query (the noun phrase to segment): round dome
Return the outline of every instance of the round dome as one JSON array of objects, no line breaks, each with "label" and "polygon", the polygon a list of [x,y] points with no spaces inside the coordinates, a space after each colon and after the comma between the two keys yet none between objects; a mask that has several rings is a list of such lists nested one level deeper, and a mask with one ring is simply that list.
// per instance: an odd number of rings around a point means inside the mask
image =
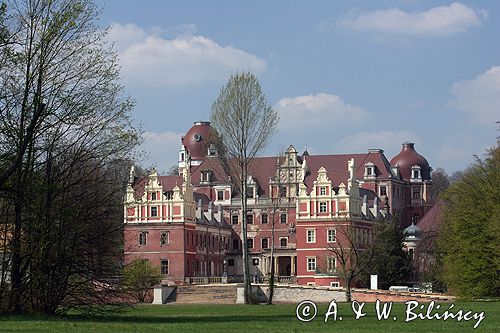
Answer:
[{"label": "round dome", "polygon": [[211,130],[210,122],[197,121],[199,122],[194,122],[194,124],[191,128],[182,139],[182,142],[186,149],[187,149],[190,156],[191,160],[201,160],[206,157],[207,151],[209,144],[209,138]]},{"label": "round dome", "polygon": [[400,173],[403,180],[410,180],[412,173],[412,166],[420,166],[421,176],[423,180],[430,180],[430,169],[428,161],[421,155],[416,152],[414,148],[414,143],[405,142],[402,149],[400,153],[393,158],[389,163],[394,166],[399,166]]},{"label": "round dome", "polygon": [[406,237],[406,238],[421,239],[422,235],[422,229],[417,226],[413,223],[405,229],[404,230],[403,232]]}]

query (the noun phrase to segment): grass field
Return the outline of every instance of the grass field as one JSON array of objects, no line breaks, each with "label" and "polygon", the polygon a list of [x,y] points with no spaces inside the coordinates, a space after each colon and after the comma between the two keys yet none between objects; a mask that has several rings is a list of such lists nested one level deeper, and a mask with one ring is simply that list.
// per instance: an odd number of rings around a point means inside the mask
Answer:
[{"label": "grass field", "polygon": [[[111,315],[94,317],[65,316],[50,318],[39,316],[28,317],[20,316],[0,316],[0,332],[182,332],[186,333],[197,332],[304,332],[420,332],[472,332],[476,320],[465,321],[447,320],[416,320],[404,323],[406,306],[402,304],[394,304],[390,319],[385,321],[377,321],[374,303],[366,303],[364,309],[367,315],[356,321],[350,304],[339,304],[338,313],[342,320],[324,322],[324,315],[328,309],[326,304],[318,305],[318,316],[310,322],[300,322],[295,315],[296,305],[291,304],[273,305],[184,305],[144,305]],[[462,309],[485,313],[485,318],[474,332],[500,332],[500,302],[476,302],[474,303],[456,303],[453,312]],[[441,304],[440,314],[448,309],[448,305]]]}]

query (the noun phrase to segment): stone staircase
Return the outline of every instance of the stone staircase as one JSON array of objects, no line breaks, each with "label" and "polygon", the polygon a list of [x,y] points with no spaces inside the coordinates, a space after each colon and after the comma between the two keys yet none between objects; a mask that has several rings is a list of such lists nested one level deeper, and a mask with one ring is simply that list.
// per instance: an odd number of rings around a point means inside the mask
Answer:
[{"label": "stone staircase", "polygon": [[209,285],[185,285],[177,286],[175,302],[183,304],[235,304],[237,296],[237,284],[211,284]]}]

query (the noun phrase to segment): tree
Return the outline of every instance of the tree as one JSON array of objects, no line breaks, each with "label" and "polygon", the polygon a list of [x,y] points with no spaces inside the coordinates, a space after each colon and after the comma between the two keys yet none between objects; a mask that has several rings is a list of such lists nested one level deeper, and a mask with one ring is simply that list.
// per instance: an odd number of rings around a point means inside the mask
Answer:
[{"label": "tree", "polygon": [[347,302],[351,302],[351,288],[354,281],[361,277],[368,267],[372,259],[373,253],[373,249],[372,245],[373,241],[370,236],[365,241],[361,235],[360,230],[358,230],[352,222],[346,221],[345,225],[339,226],[336,230],[336,242],[330,244],[327,249],[333,256],[338,264],[335,269],[336,273],[343,282],[346,289]]},{"label": "tree", "polygon": [[372,245],[372,259],[367,268],[367,273],[372,274],[377,274],[380,286],[384,289],[389,289],[390,286],[405,283],[409,280],[411,273],[412,266],[411,259],[407,252],[403,248],[403,244],[405,237],[397,221],[399,219],[395,219],[388,221],[383,220],[375,222],[374,231],[374,241]]},{"label": "tree", "polygon": [[447,189],[450,185],[450,178],[446,172],[443,168],[436,168],[438,169],[432,171],[432,175],[431,176],[433,183],[433,185],[431,189],[431,200],[433,203],[437,200],[439,195]]},{"label": "tree", "polygon": [[0,45],[2,65],[0,69],[0,199],[9,210],[8,214],[1,216],[2,222],[8,219],[12,225],[10,244],[11,288],[9,306],[12,312],[36,312],[53,313],[63,305],[69,306],[99,304],[112,289],[109,278],[118,272],[120,231],[123,214],[121,199],[125,185],[112,164],[130,154],[140,138],[129,117],[134,101],[122,95],[122,87],[118,84],[119,70],[115,53],[105,42],[106,32],[95,25],[99,13],[91,0],[21,0],[7,2],[5,26],[7,44]]},{"label": "tree", "polygon": [[268,104],[257,79],[252,73],[243,73],[231,76],[227,84],[222,88],[218,97],[212,106],[212,111],[210,119],[215,132],[213,136],[220,160],[236,191],[241,197],[242,225],[242,238],[244,286],[244,295],[245,303],[249,303],[250,287],[251,282],[248,258],[247,231],[247,221],[246,217],[247,205],[247,180],[249,167],[254,157],[266,147],[275,131],[279,119],[276,111]]},{"label": "tree", "polygon": [[127,291],[139,302],[144,303],[146,299],[148,291],[150,290],[152,286],[159,283],[161,279],[161,274],[159,268],[146,260],[139,259],[130,263],[125,267],[123,284]]},{"label": "tree", "polygon": [[500,295],[500,281],[498,277],[500,270],[500,215],[500,155],[500,141],[497,141],[496,145],[490,149],[484,161],[478,158],[464,173],[461,179],[450,186],[444,195],[445,207],[443,225],[439,235],[438,246],[443,258],[444,272],[444,279],[448,286],[448,290],[460,297],[470,299]]}]

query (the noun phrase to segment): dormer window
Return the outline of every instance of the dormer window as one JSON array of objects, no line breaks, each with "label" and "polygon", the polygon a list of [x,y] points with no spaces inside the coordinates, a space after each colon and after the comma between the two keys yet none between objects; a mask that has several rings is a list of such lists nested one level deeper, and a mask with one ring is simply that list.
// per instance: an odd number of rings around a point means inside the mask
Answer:
[{"label": "dormer window", "polygon": [[156,193],[157,192],[152,192],[151,195],[151,200],[153,201],[157,200]]},{"label": "dormer window", "polygon": [[319,194],[323,196],[324,195],[326,195],[326,187],[320,187],[319,192],[320,192]]},{"label": "dormer window", "polygon": [[255,187],[253,186],[247,186],[246,191],[247,198],[251,198],[250,199],[255,197]]},{"label": "dormer window", "polygon": [[201,182],[203,183],[207,183],[211,182],[212,178],[212,171],[208,170],[202,170],[201,173]]},{"label": "dormer window", "polygon": [[421,180],[422,176],[421,171],[421,167],[417,165],[413,165],[415,166],[412,166],[411,177],[412,180]]},{"label": "dormer window", "polygon": [[375,165],[371,162],[369,162],[365,164],[365,172],[364,174],[365,178],[368,177],[374,177],[376,176],[375,169]]}]

